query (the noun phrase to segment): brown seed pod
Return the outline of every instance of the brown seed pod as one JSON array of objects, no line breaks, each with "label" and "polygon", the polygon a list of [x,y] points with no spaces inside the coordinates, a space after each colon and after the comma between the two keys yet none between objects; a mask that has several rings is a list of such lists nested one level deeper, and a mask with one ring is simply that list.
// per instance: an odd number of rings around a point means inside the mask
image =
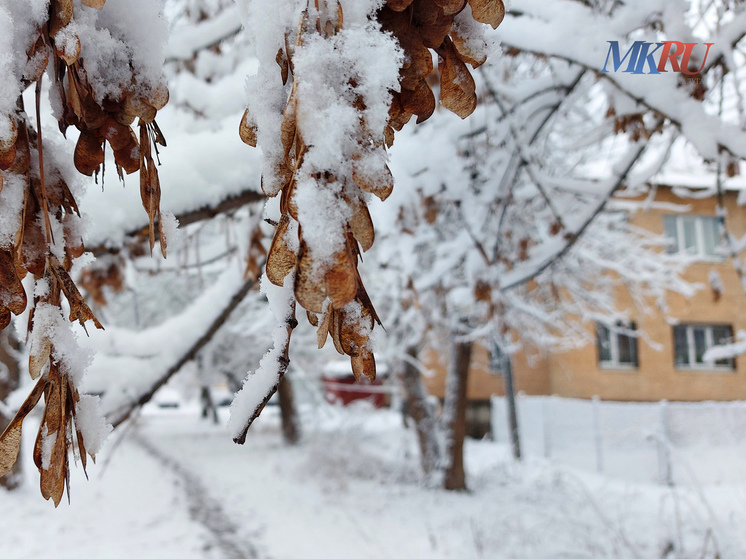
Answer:
[{"label": "brown seed pod", "polygon": [[469,0],[470,5],[474,19],[479,22],[488,24],[494,28],[497,28],[504,18],[505,12],[505,7],[502,0]]},{"label": "brown seed pod", "polygon": [[386,0],[386,6],[392,10],[397,12],[401,12],[407,8],[412,4],[413,0]]},{"label": "brown seed pod", "polygon": [[50,12],[49,31],[49,35],[52,39],[58,34],[61,29],[67,25],[71,21],[73,14],[73,0],[52,0]]},{"label": "brown seed pod", "polygon": [[344,250],[335,254],[333,263],[330,270],[324,273],[326,293],[334,307],[340,309],[352,301],[357,293],[357,273],[355,261],[356,257],[349,248],[349,244]]},{"label": "brown seed pod", "polygon": [[360,245],[363,251],[369,250],[373,245],[375,237],[375,233],[374,228],[370,214],[366,204],[359,199],[352,203],[354,208],[352,217],[349,222],[350,229],[355,239]]},{"label": "brown seed pod", "polygon": [[107,115],[99,130],[99,132],[103,137],[111,146],[114,151],[119,150],[131,145],[132,137],[133,132],[130,127],[122,124],[112,117]]},{"label": "brown seed pod", "polygon": [[450,39],[446,39],[442,53],[441,61],[439,65],[441,76],[441,104],[448,109],[462,118],[469,116],[475,109],[477,104],[476,85],[467,67],[457,54]]},{"label": "brown seed pod", "polygon": [[105,4],[105,0],[82,0],[82,3],[86,6],[97,9],[102,9]]},{"label": "brown seed pod", "polygon": [[141,124],[151,124],[156,116],[157,110],[145,100],[134,95],[128,95],[125,100],[123,110],[126,115],[139,118]]},{"label": "brown seed pod", "polygon": [[473,68],[477,68],[486,62],[486,56],[482,53],[477,53],[472,50],[466,38],[462,37],[453,29],[450,36],[455,50],[459,58],[466,63],[471,64]]},{"label": "brown seed pod", "polygon": [[296,299],[300,305],[307,310],[318,313],[322,312],[323,304],[327,294],[324,279],[315,268],[314,262],[311,256],[307,251],[302,249],[298,257],[298,262],[296,268],[295,284],[294,289]]},{"label": "brown seed pod", "polygon": [[273,284],[282,287],[285,277],[294,269],[297,263],[297,258],[295,253],[289,248],[286,238],[290,221],[288,215],[283,215],[278,224],[267,258],[266,268],[267,278]]},{"label": "brown seed pod", "polygon": [[249,112],[247,108],[241,119],[239,129],[239,136],[244,143],[252,147],[257,147],[257,130],[255,125],[249,122]]},{"label": "brown seed pod", "polygon": [[81,133],[76,145],[74,156],[74,163],[77,170],[84,175],[91,176],[96,172],[104,161],[104,146],[103,139],[96,130],[84,130]]},{"label": "brown seed pod", "polygon": [[433,114],[436,105],[434,95],[430,87],[424,79],[420,79],[416,81],[411,89],[402,87],[401,96],[401,100],[402,108],[407,112],[416,115],[418,124],[426,120]]}]

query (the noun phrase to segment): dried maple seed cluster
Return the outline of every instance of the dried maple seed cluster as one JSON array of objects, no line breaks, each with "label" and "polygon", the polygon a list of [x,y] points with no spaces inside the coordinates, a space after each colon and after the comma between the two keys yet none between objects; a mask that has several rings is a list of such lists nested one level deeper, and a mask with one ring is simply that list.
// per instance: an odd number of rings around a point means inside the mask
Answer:
[{"label": "dried maple seed cluster", "polygon": [[464,119],[476,109],[477,100],[475,83],[466,64],[478,67],[486,61],[486,55],[473,49],[471,40],[454,26],[454,21],[469,5],[473,19],[496,28],[503,20],[505,9],[502,0],[414,0],[388,0],[377,16],[383,29],[394,34],[405,53],[406,60],[401,70],[401,92],[393,92],[389,125],[386,130],[386,141],[389,146],[393,145],[394,131],[400,130],[415,114],[419,124],[431,116],[436,106],[435,97],[428,82],[433,70],[431,48],[439,55],[440,99],[442,105]]},{"label": "dried maple seed cluster", "polygon": [[663,117],[658,113],[653,113],[654,118],[657,120],[654,127],[650,128],[645,125],[644,113],[629,113],[620,115],[616,115],[616,111],[613,106],[607,110],[606,117],[613,120],[613,129],[614,134],[623,134],[628,133],[631,141],[636,142],[643,138],[647,140],[651,138],[653,134],[662,132],[663,128]]},{"label": "dried maple seed cluster", "polygon": [[[309,322],[317,329],[318,345],[322,348],[330,335],[337,351],[350,357],[354,375],[358,380],[364,375],[372,381],[376,376],[374,355],[368,347],[368,334],[378,319],[358,273],[358,261],[361,245],[364,251],[372,246],[374,235],[373,225],[366,204],[357,197],[343,200],[351,209],[352,218],[348,222],[343,248],[332,257],[333,263],[320,275],[312,252],[303,237],[302,227],[298,224],[298,208],[295,198],[296,178],[307,149],[300,132],[297,121],[298,87],[294,81],[283,115],[281,134],[284,156],[277,174],[285,178],[280,193],[281,216],[267,258],[266,271],[268,280],[281,287],[287,275],[294,272],[294,291],[297,302],[306,309]],[[300,47],[308,34],[318,33],[328,37],[340,31],[343,23],[342,7],[336,4],[334,21],[318,19],[315,26],[309,24],[308,12],[303,13],[295,46]],[[292,70],[292,51],[287,48],[278,51],[277,60],[285,84]],[[245,143],[256,147],[256,132],[250,124],[248,112],[241,121],[240,134]],[[384,184],[374,184],[369,181],[359,186],[384,198],[389,194],[393,185],[389,174]],[[312,180],[322,188],[326,184],[346,180],[327,173],[313,173]],[[296,235],[296,239],[291,241],[290,234]]]},{"label": "dried maple seed cluster", "polygon": [[[405,56],[399,75],[401,91],[393,91],[385,130],[371,130],[364,116],[367,104],[360,94],[353,105],[360,115],[356,149],[351,155],[351,174],[339,177],[340,169],[313,170],[310,178],[321,192],[335,192],[335,203],[348,218],[340,238],[334,244],[341,247],[328,262],[321,263],[304,237],[296,193],[299,180],[304,180],[304,158],[311,147],[304,142],[298,108],[305,102],[294,79],[282,116],[280,134],[282,157],[271,162],[262,186],[268,196],[280,195],[281,216],[267,258],[266,277],[276,286],[283,286],[286,276],[294,274],[294,299],[306,310],[309,321],[317,330],[319,348],[330,335],[337,351],[351,358],[352,370],[356,378],[375,379],[375,361],[369,345],[369,334],[378,318],[357,271],[360,249],[367,251],[374,242],[374,228],[365,200],[366,192],[385,200],[393,190],[393,177],[387,165],[386,148],[393,144],[395,131],[400,130],[415,114],[419,123],[430,117],[435,109],[435,98],[429,83],[433,73],[431,48],[439,55],[441,105],[464,118],[474,111],[477,101],[475,84],[466,63],[476,67],[485,61],[484,54],[472,45],[481,43],[468,35],[469,25],[456,25],[455,20],[469,13],[475,21],[497,27],[504,17],[503,0],[470,0],[467,13],[467,0],[388,0],[376,16],[381,28],[396,38]],[[303,13],[295,39],[287,36],[276,57],[283,84],[294,74],[294,53],[315,35],[330,40],[343,29],[344,17],[339,2],[316,2],[312,18],[308,10]],[[252,116],[247,109],[240,125],[240,136],[246,144],[257,147],[257,132]],[[354,90],[357,85],[354,78],[347,84]]]},{"label": "dried maple seed cluster", "polygon": [[[31,124],[20,96],[15,113],[0,115],[4,129],[11,130],[10,138],[0,142],[0,188],[22,185],[23,203],[19,213],[19,225],[12,243],[0,247],[0,328],[8,327],[12,314],[21,314],[27,308],[27,296],[21,280],[30,273],[36,282],[34,301],[29,313],[30,351],[29,372],[38,383],[0,438],[0,476],[5,475],[17,460],[23,420],[44,394],[45,408],[34,451],[34,460],[40,472],[42,496],[58,505],[69,482],[69,451],[76,452],[85,470],[87,445],[77,420],[81,398],[74,381],[81,373],[66,349],[57,348],[55,334],[60,330],[55,317],[62,317],[62,294],[69,305],[69,322],[77,321],[84,327],[89,319],[98,328],[102,328],[70,276],[73,260],[84,252],[80,231],[80,215],[76,201],[54,159],[45,155],[40,122],[41,78],[51,63],[53,86],[63,107],[58,127],[64,133],[71,124],[81,132],[74,152],[74,165],[80,173],[91,176],[103,166],[105,144],[111,145],[119,175],[140,170],[142,200],[150,219],[151,251],[155,241],[155,223],[160,227],[158,176],[151,153],[152,143],[166,144],[154,120],[156,113],[169,100],[166,87],[154,88],[146,98],[125,90],[120,98],[96,100],[81,52],[81,40],[66,27],[73,22],[75,8],[72,0],[51,0],[47,23],[39,28],[37,37],[27,55],[24,87],[36,84],[36,129]],[[102,9],[105,0],[81,0],[86,9]],[[138,117],[139,138],[130,127]],[[161,234],[161,248],[165,255],[166,238]],[[136,91],[134,75],[132,91]]]},{"label": "dried maple seed cluster", "polygon": [[[4,475],[11,469],[17,458],[20,449],[23,420],[33,409],[44,394],[45,406],[34,447],[33,459],[40,473],[40,484],[42,496],[46,499],[52,499],[56,507],[60,502],[67,486],[69,497],[69,450],[72,449],[80,460],[85,472],[87,461],[86,444],[77,418],[80,395],[64,363],[56,356],[55,345],[45,330],[32,343],[29,365],[29,371],[32,379],[40,379],[0,438],[0,475]],[[33,311],[44,306],[58,308],[60,304],[60,294],[64,293],[71,306],[70,319],[76,318],[82,322],[85,317],[92,319],[97,327],[102,327],[90,312],[62,265],[52,256],[50,262],[51,273],[46,279],[50,285],[47,294],[36,299]],[[91,453],[91,457],[95,460],[95,455]]]},{"label": "dried maple seed cluster", "polygon": [[[161,250],[165,257],[166,249],[166,240],[162,230],[160,216],[160,185],[157,170],[152,157],[152,147],[157,152],[157,144],[166,147],[166,142],[155,120],[157,112],[167,104],[169,97],[168,90],[165,85],[154,88],[144,97],[134,86],[115,99],[108,97],[99,102],[95,98],[92,86],[88,81],[84,60],[81,56],[81,43],[78,37],[66,38],[63,45],[56,45],[56,37],[73,20],[73,0],[53,0],[51,8],[52,17],[47,34],[42,33],[36,43],[43,48],[48,44],[53,51],[53,64],[56,86],[63,105],[63,114],[59,123],[60,129],[64,134],[69,126],[75,126],[81,132],[75,148],[74,163],[80,173],[90,176],[98,174],[104,163],[105,146],[107,142],[113,151],[115,163],[119,177],[140,170],[140,187],[142,203],[149,217],[150,244],[151,252],[155,243],[155,226],[158,225]],[[82,3],[91,7],[102,8],[105,2],[89,0]],[[139,135],[131,128],[136,118]]]}]

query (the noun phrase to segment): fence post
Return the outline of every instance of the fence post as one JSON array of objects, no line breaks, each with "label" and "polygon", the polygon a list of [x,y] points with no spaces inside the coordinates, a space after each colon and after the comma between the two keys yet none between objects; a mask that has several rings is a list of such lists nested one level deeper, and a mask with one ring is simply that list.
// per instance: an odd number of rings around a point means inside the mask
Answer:
[{"label": "fence post", "polygon": [[657,438],[658,450],[659,482],[670,486],[673,485],[672,470],[669,447],[668,426],[668,403],[666,399],[660,400],[660,427],[659,434]]},{"label": "fence post", "polygon": [[600,420],[600,399],[598,395],[594,395],[592,398],[592,404],[594,428],[594,435],[596,455],[596,465],[598,473],[603,473],[604,469],[602,439],[602,434]]},{"label": "fence post", "polygon": [[541,399],[542,426],[544,455],[547,460],[551,457],[551,439],[550,424],[551,426],[550,416],[549,403],[553,397],[545,398],[547,397]]}]

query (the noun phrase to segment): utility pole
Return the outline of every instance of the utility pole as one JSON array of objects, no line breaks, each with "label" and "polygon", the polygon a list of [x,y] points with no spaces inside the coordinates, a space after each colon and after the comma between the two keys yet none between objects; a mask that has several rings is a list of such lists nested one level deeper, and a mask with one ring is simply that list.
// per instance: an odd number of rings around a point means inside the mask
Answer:
[{"label": "utility pole", "polygon": [[491,354],[492,367],[495,372],[499,371],[503,377],[508,416],[508,427],[510,438],[513,457],[517,460],[521,460],[521,452],[515,395],[514,383],[511,359],[507,351],[504,350],[496,339],[493,344],[493,350]]}]

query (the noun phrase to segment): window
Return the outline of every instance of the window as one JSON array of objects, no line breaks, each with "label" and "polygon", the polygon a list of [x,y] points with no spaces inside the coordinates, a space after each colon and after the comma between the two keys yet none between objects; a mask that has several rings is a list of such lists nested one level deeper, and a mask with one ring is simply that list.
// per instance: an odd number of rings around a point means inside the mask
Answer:
[{"label": "window", "polygon": [[717,251],[720,239],[717,217],[699,216],[665,215],[664,220],[665,234],[671,241],[668,251],[672,253],[685,252],[701,257],[710,258],[721,258]]},{"label": "window", "polygon": [[626,327],[619,323],[613,329],[600,323],[596,324],[597,335],[598,357],[599,363],[602,367],[611,368],[635,368],[639,366],[638,353],[637,338],[619,330],[616,328],[622,328],[628,331],[637,329],[634,322]]},{"label": "window", "polygon": [[496,375],[502,376],[504,373],[506,368],[510,366],[510,356],[505,353],[497,343],[493,343],[490,352],[490,373]]},{"label": "window", "polygon": [[705,362],[703,358],[706,351],[716,345],[727,343],[732,340],[733,334],[732,327],[728,325],[706,325],[682,324],[673,327],[675,363],[678,368],[703,369],[735,369],[735,359],[724,359],[713,362]]}]

